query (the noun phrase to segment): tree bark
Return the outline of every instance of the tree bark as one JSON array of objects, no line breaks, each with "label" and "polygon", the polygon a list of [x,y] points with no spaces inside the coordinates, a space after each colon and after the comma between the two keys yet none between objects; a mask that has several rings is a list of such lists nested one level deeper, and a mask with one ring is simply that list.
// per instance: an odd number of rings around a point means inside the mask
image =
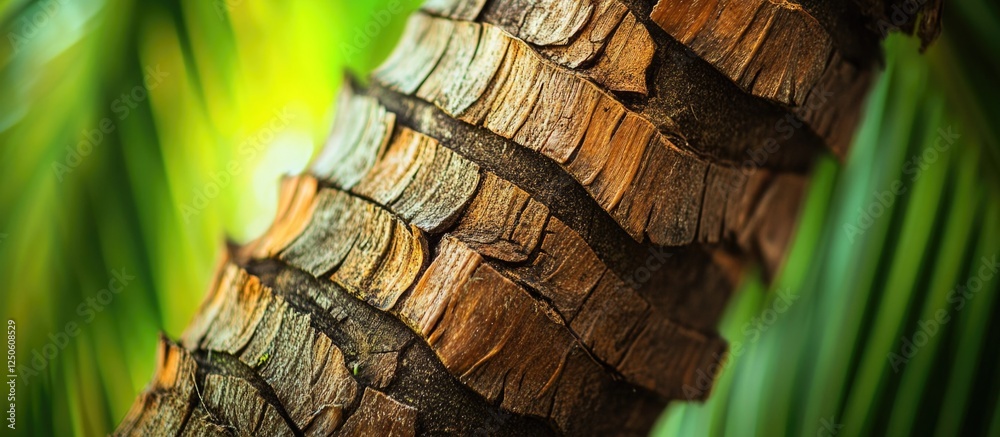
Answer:
[{"label": "tree bark", "polygon": [[[843,157],[857,121],[862,97],[880,60],[878,25],[895,2],[800,0],[516,0],[432,0],[410,19],[401,43],[365,88],[350,82],[341,93],[333,133],[307,173],[284,181],[278,215],[268,233],[249,245],[229,248],[200,312],[179,341],[161,338],[156,374],[115,434],[339,435],[492,434],[638,435],[646,433],[668,400],[705,400],[727,349],[714,327],[746,266],[759,262],[769,274],[780,267],[814,158],[828,150]],[[921,12],[894,26],[909,30],[936,27],[940,4],[926,1]]]}]

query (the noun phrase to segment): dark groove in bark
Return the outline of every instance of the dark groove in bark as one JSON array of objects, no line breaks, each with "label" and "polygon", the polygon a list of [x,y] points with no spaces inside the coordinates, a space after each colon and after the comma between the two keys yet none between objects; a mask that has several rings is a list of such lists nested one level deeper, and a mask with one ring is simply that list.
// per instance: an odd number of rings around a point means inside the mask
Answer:
[{"label": "dark groove in bark", "polygon": [[[535,300],[540,302],[552,313],[558,317],[559,323],[563,325],[579,346],[593,361],[618,380],[622,380],[626,378],[612,365],[599,358],[583,340],[577,332],[570,328],[571,319],[562,314],[552,300],[541,293],[534,287],[511,274],[510,269],[517,265],[529,264],[544,251],[539,241],[539,246],[531,253],[526,261],[518,263],[512,263],[494,259],[480,254],[486,264],[492,267],[505,277],[525,289]],[[346,195],[358,198],[393,216],[397,220],[409,224],[408,222],[386,206],[369,197],[344,190],[332,182],[323,180],[317,180],[318,188],[323,189],[336,190]],[[426,235],[435,237],[433,241],[428,240],[428,249],[432,252],[432,258],[437,256],[437,250],[441,239],[451,228],[447,228],[436,234]],[[315,317],[318,311],[322,317],[322,309],[314,308],[314,303],[306,302],[300,305],[294,302],[289,302],[292,306]],[[705,330],[695,326],[688,325],[678,320],[671,320],[671,322],[688,329],[699,331],[709,336],[718,334],[714,329]],[[652,398],[660,398],[660,395],[642,387],[634,387],[639,391]],[[656,307],[656,298],[650,299],[648,286],[644,295],[640,292],[645,301]],[[323,278],[331,276],[340,266],[336,266],[319,276]],[[412,292],[412,286],[401,294],[400,301],[405,300]],[[313,323],[313,328],[326,333],[326,327]],[[276,287],[270,286],[276,293],[287,295],[278,291]],[[283,264],[290,269],[297,269],[293,266]],[[422,266],[421,277],[427,266]],[[518,211],[518,220],[524,210]],[[430,331],[436,331],[433,327]],[[596,282],[593,287],[597,288]],[[367,385],[362,381],[358,382]]]},{"label": "dark groove in bark", "polygon": [[[796,116],[788,107],[748,93],[706,61],[699,57],[656,25],[647,16],[638,17],[647,27],[657,46],[654,61],[647,72],[650,97],[640,106],[637,97],[619,96],[620,100],[632,107],[636,107],[644,117],[659,123],[673,121],[677,126],[657,126],[674,144],[719,164],[737,167],[748,161],[752,162],[751,151],[763,148],[765,139],[779,136],[776,125],[790,115]],[[768,154],[761,167],[780,171],[807,173],[818,156],[826,153],[828,144],[805,123],[789,139],[780,141],[781,147],[778,152]],[[686,102],[688,106],[681,109],[671,102]]]},{"label": "dark groove in bark", "polygon": [[[551,213],[580,235],[601,261],[620,277],[635,288],[655,306],[665,309],[669,308],[663,302],[671,297],[669,290],[700,282],[705,279],[695,275],[704,274],[713,250],[722,250],[732,253],[742,253],[732,241],[717,245],[698,243],[682,247],[658,247],[648,242],[638,243],[587,193],[585,189],[554,161],[483,128],[471,125],[452,118],[431,104],[417,98],[403,95],[372,82],[367,89],[356,84],[357,93],[376,97],[386,109],[396,114],[396,123],[437,139],[442,145],[479,165],[482,170],[491,172],[517,186],[547,207]],[[650,277],[637,283],[629,281],[644,270],[650,273]],[[662,264],[655,271],[649,272],[648,261],[655,258]]]},{"label": "dark groove in bark", "polygon": [[[400,351],[399,365],[390,385],[378,389],[387,395],[402,402],[409,403],[419,410],[416,433],[473,433],[482,431],[500,433],[504,435],[550,435],[554,433],[545,421],[534,418],[507,414],[464,385],[448,372],[423,340],[398,319],[373,307],[351,295],[331,281],[318,280],[307,273],[276,260],[251,261],[246,267],[247,271],[260,278],[262,283],[284,298],[293,309],[311,316],[313,327],[328,336],[342,351],[348,363],[360,363],[380,352]],[[491,418],[506,415],[506,420],[495,424],[492,429],[483,429],[482,424]],[[362,385],[373,386],[363,367],[356,378]],[[317,297],[324,299],[332,310],[344,317],[338,320],[317,301]],[[374,351],[373,344],[381,347]]]},{"label": "dark groove in bark", "polygon": [[[203,393],[205,378],[210,374],[215,374],[235,377],[247,381],[269,405],[274,409],[296,436],[305,436],[291,418],[284,406],[278,398],[272,386],[258,374],[255,369],[243,362],[237,357],[221,351],[211,351],[197,350],[189,352],[198,364],[199,376],[200,382],[196,385],[199,393]],[[208,410],[207,406],[202,407]]]},{"label": "dark groove in bark", "polygon": [[[648,30],[656,48],[652,63],[646,73],[647,95],[637,93],[611,91],[596,81],[589,81],[611,94],[628,109],[640,114],[656,125],[657,129],[677,146],[719,164],[736,167],[751,159],[750,150],[762,148],[765,138],[777,137],[776,123],[794,113],[786,106],[748,93],[706,61],[702,59],[668,34],[648,17],[653,4],[645,4],[644,0],[622,1]],[[767,159],[760,167],[782,171],[804,173],[809,171],[816,157],[826,153],[827,147],[824,140],[807,125],[800,129],[796,129],[792,137],[780,141],[781,147],[777,152],[766,154]],[[511,7],[503,2],[489,1],[480,19],[493,9]],[[573,71],[561,66],[557,67],[563,71]],[[538,46],[526,43],[537,51]],[[550,62],[544,55],[538,55]]]},{"label": "dark groove in bark", "polygon": [[[187,408],[180,424],[175,435],[176,437],[180,437],[188,424],[190,420],[197,405],[197,402],[200,402],[197,393],[192,393],[189,397]],[[197,376],[195,379],[195,385],[197,388],[199,383]]]},{"label": "dark groove in bark", "polygon": [[[676,272],[678,268],[683,269],[689,265],[703,267],[709,262],[709,251],[723,246],[704,243],[694,243],[690,246],[658,248],[651,244],[638,244],[634,256],[616,256],[604,258],[593,242],[583,238],[607,267],[620,278],[626,279],[635,275],[638,270],[645,268],[643,261],[653,257],[653,253],[659,251],[662,255],[678,262],[662,267],[663,272]],[[670,280],[654,274],[646,284],[636,284],[635,289],[646,299],[655,306],[666,308],[663,304],[656,304],[665,297],[662,292]],[[345,190],[339,186],[327,180],[317,179],[317,186],[321,189],[335,190],[369,203],[403,223],[411,224],[383,204],[369,197]],[[510,263],[484,256],[486,261],[509,278],[507,270],[517,265],[530,264],[542,250],[540,246],[529,255],[528,259],[520,263]],[[436,255],[436,251],[441,239],[457,225],[458,220],[436,233],[424,233],[432,257]],[[341,265],[337,264],[319,276],[323,278],[331,276]],[[703,330],[695,326],[690,326],[679,320],[672,320],[676,323],[692,329]],[[402,301],[412,292],[412,287],[399,296]],[[724,248],[733,251],[740,250],[733,244]],[[464,213],[464,209],[455,215],[457,220],[461,218]],[[529,192],[535,200],[545,204],[543,200]],[[533,288],[515,279],[518,284],[533,290]],[[607,259],[616,259],[622,262],[614,263]],[[704,332],[715,334],[715,329]],[[554,216],[551,205],[546,204]],[[595,233],[595,237],[605,234]],[[582,232],[574,229],[579,234],[583,236]],[[427,268],[424,266],[421,273]]]},{"label": "dark groove in bark", "polygon": [[[706,199],[706,195],[710,188],[708,183],[709,181],[709,175],[712,170],[710,166],[705,168],[705,173],[702,178],[702,189],[699,204],[704,205]],[[694,235],[700,235],[704,211],[704,207],[698,211],[696,225],[695,223]]]},{"label": "dark groove in bark", "polygon": [[377,98],[386,109],[396,114],[396,123],[436,139],[444,146],[479,165],[482,170],[489,171],[517,186],[548,207],[551,214],[559,218],[583,237],[608,266],[614,265],[621,271],[627,271],[635,265],[633,260],[641,258],[653,245],[636,243],[621,227],[586,191],[586,190],[554,161],[483,128],[470,125],[452,118],[431,104],[417,98],[403,95],[373,83],[366,89],[358,88],[358,92]]}]

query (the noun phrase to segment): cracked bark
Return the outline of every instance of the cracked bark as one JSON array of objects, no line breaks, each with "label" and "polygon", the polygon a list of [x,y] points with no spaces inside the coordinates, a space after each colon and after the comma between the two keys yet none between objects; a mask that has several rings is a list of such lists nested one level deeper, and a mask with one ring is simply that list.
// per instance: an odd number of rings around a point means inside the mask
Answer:
[{"label": "cracked bark", "polygon": [[[646,0],[433,0],[412,17],[398,47],[364,88],[351,82],[342,92],[331,136],[306,174],[284,180],[275,224],[255,242],[229,249],[200,311],[180,340],[161,339],[156,374],[117,430],[118,435],[358,435],[501,434],[642,435],[668,401],[705,399],[710,393],[702,388],[725,358],[726,345],[714,327],[747,265],[760,264],[770,275],[781,266],[814,158],[828,152],[844,156],[865,89],[880,59],[878,24],[894,1]],[[928,40],[934,36],[941,3],[929,2],[902,27]]]}]

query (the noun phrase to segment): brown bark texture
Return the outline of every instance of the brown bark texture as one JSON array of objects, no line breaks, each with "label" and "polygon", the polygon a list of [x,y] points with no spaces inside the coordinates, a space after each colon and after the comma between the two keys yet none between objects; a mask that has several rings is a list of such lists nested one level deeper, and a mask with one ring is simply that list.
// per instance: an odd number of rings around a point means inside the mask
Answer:
[{"label": "brown bark texture", "polygon": [[935,35],[941,4],[927,0],[904,22],[892,23],[895,0],[431,0],[409,20],[399,46],[364,87],[350,80],[340,95],[332,133],[306,173],[283,181],[278,216],[267,234],[242,247],[229,247],[200,311],[180,340],[161,339],[155,376],[115,433],[122,435],[643,435],[669,401],[703,400],[728,348],[715,329],[728,299],[747,267],[757,263],[770,275],[781,265],[814,159],[824,152],[844,156],[859,117],[859,108],[879,63],[882,22],[929,40]]}]

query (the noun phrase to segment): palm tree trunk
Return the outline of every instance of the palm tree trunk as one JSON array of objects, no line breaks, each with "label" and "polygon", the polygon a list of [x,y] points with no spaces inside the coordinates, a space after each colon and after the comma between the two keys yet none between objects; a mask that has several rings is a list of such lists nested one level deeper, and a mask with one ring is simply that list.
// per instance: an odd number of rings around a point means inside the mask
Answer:
[{"label": "palm tree trunk", "polygon": [[[119,428],[117,434],[347,435],[482,434],[636,435],[646,433],[668,400],[705,400],[728,348],[714,328],[745,267],[758,262],[769,275],[779,267],[794,225],[811,163],[820,153],[844,154],[858,119],[859,106],[880,57],[878,23],[896,2],[800,0],[590,0],[431,0],[411,18],[400,45],[364,88],[351,82],[341,94],[332,135],[307,174],[284,181],[278,216],[268,233],[245,247],[231,247],[198,315],[178,343],[162,338],[156,375]],[[939,4],[925,1],[923,15],[936,19]],[[897,28],[924,28],[915,14]]]}]

